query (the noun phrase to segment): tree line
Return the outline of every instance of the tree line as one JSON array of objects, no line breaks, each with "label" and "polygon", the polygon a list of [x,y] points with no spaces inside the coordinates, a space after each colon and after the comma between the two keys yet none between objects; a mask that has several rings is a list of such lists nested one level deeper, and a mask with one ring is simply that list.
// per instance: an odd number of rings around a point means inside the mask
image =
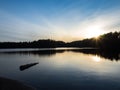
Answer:
[{"label": "tree line", "polygon": [[101,35],[97,38],[84,39],[79,41],[75,41],[68,43],[68,46],[72,47],[70,46],[77,47],[89,47],[98,48],[106,50],[120,50],[120,32],[112,32],[105,34]]},{"label": "tree line", "polygon": [[105,34],[101,35],[97,38],[93,38],[85,39],[77,41],[69,42],[68,43],[61,41],[57,41],[49,39],[45,39],[29,42],[0,42],[0,46],[1,50],[3,48],[50,48],[65,47],[87,47],[98,48],[102,50],[102,49],[107,50],[120,50],[120,32],[112,32]]}]

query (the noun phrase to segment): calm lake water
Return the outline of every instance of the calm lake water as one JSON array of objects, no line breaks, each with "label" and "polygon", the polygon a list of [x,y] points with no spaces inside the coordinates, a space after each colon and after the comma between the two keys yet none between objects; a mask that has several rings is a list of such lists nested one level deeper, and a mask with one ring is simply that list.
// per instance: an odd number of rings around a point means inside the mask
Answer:
[{"label": "calm lake water", "polygon": [[95,49],[79,49],[75,48],[77,49],[5,49],[7,50],[1,49],[0,52],[0,75],[1,77],[5,77],[19,81],[32,86],[38,89],[39,90],[120,90],[120,53],[118,52],[107,52],[99,51]]}]

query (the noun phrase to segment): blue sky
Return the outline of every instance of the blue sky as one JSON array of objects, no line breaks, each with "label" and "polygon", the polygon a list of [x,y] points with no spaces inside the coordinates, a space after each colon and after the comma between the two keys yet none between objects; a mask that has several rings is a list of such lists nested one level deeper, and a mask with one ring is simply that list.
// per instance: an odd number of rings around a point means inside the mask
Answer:
[{"label": "blue sky", "polygon": [[67,41],[80,40],[85,38],[89,38],[100,35],[101,34],[109,32],[120,31],[120,0],[0,0],[0,41],[29,41],[41,39],[45,39],[49,38],[51,39]]}]

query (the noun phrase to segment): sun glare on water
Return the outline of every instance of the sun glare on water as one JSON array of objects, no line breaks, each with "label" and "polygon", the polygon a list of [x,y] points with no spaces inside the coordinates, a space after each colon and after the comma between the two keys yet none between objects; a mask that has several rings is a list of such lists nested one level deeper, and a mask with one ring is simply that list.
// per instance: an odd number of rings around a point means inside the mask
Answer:
[{"label": "sun glare on water", "polygon": [[94,56],[93,55],[92,60],[96,62],[100,62],[101,61],[100,56],[99,58],[96,54],[96,56]]}]

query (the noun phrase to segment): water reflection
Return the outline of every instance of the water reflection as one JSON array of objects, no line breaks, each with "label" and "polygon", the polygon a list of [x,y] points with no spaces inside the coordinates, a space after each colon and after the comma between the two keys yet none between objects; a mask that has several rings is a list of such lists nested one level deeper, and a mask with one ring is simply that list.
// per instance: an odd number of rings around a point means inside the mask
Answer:
[{"label": "water reflection", "polygon": [[58,50],[52,49],[54,50],[34,50],[30,51],[32,50],[28,51],[29,50],[25,51],[14,51],[0,52],[0,53],[9,54],[25,54],[30,55],[30,54],[34,55],[43,56],[51,56],[56,54],[57,53],[62,53],[66,51],[64,50]]},{"label": "water reflection", "polygon": [[114,52],[116,51],[113,52],[109,51],[104,51],[97,49],[91,49],[93,50],[89,49],[80,49],[78,50],[71,50],[74,52],[80,53],[89,54],[96,55],[102,58],[104,58],[112,61],[115,60],[117,61],[120,60],[120,52],[118,51]]},{"label": "water reflection", "polygon": [[58,53],[70,52],[79,53],[87,54],[90,55],[88,54],[92,55],[96,55],[93,57],[95,61],[96,60],[98,63],[100,60],[100,58],[104,58],[108,60],[115,61],[113,60],[117,61],[120,60],[120,52],[116,51],[117,52],[103,51],[96,49],[85,49],[81,48],[83,49],[79,48],[81,49],[60,49],[56,50],[58,49],[44,50],[35,50],[27,51],[29,50],[25,51],[14,51],[4,52],[0,52],[0,53],[13,54],[26,54],[30,55],[30,54],[34,55],[43,56],[50,56],[54,55]]},{"label": "water reflection", "polygon": [[92,59],[96,62],[100,62],[101,61],[100,57],[96,55],[97,56],[93,56]]},{"label": "water reflection", "polygon": [[[119,53],[120,52],[111,52],[103,51],[95,49],[60,49],[58,50],[54,49],[52,50],[27,50],[22,51],[18,50],[18,51],[13,50],[5,52],[0,52],[0,75],[5,77],[9,77],[13,79],[22,81],[26,83],[26,82],[39,90],[91,90],[119,90],[120,88],[120,73],[119,71],[120,67],[120,62],[110,62],[113,60],[117,60],[116,61],[120,60]],[[38,62],[40,63],[38,65],[37,61]],[[110,60],[112,60],[111,61],[107,61]],[[30,63],[33,62],[35,63]]]}]

